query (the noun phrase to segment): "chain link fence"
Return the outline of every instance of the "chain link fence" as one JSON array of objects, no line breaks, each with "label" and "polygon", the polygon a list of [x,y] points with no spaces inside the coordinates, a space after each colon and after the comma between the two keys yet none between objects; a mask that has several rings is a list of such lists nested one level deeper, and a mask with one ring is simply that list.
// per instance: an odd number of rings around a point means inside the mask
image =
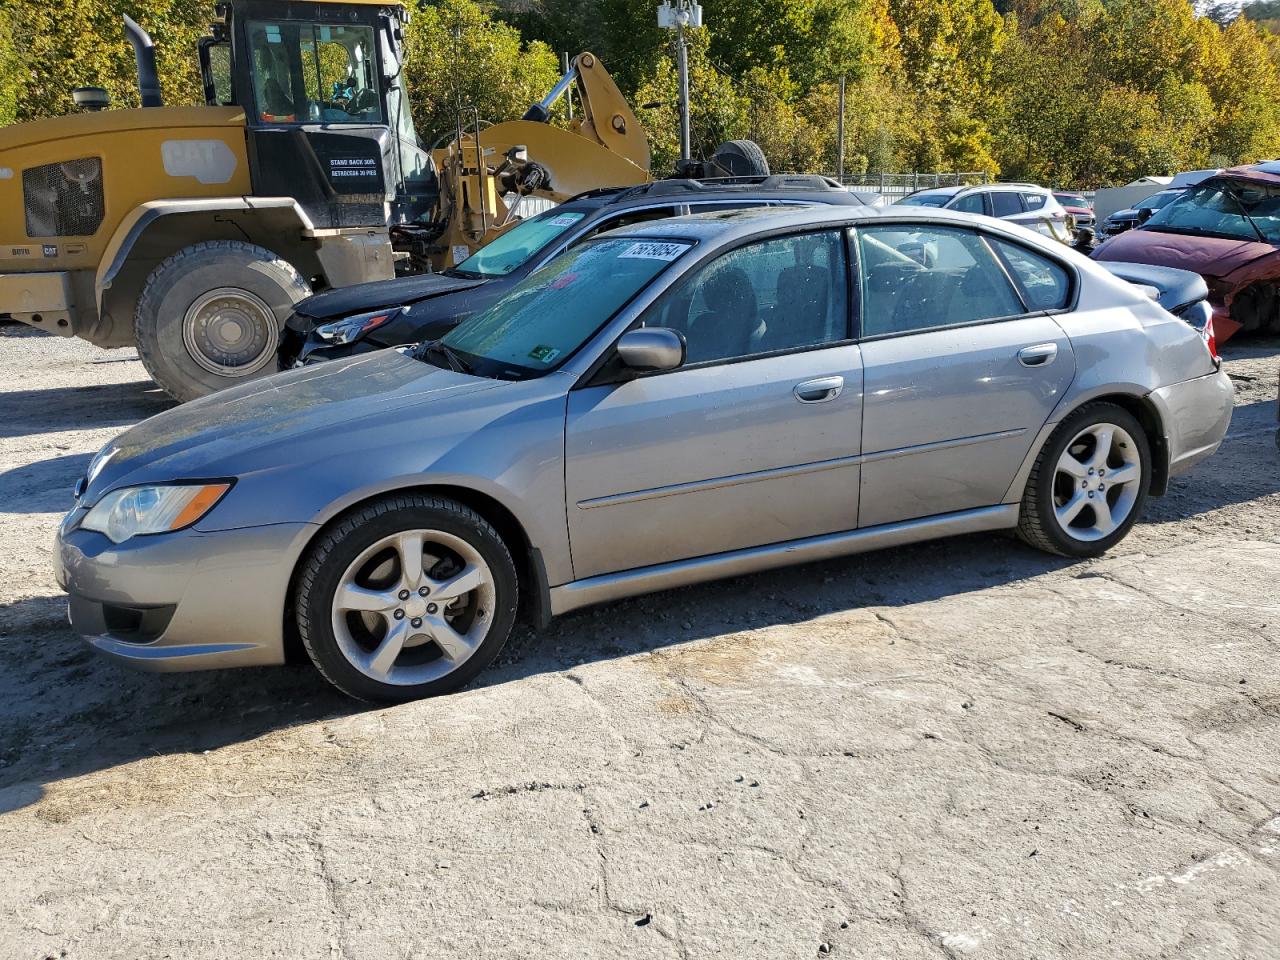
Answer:
[{"label": "chain link fence", "polygon": [[917,191],[939,187],[990,183],[990,177],[984,172],[913,173],[846,174],[841,180],[844,185],[878,193],[889,203],[895,202]]}]

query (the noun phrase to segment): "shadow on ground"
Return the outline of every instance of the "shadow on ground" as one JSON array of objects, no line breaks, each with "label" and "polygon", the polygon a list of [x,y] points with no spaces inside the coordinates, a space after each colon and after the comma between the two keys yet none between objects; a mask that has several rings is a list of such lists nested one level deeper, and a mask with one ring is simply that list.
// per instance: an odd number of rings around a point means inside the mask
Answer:
[{"label": "shadow on ground", "polygon": [[175,402],[149,380],[123,383],[10,391],[3,394],[5,413],[0,423],[0,436],[10,437],[117,426],[124,428],[173,406]]}]

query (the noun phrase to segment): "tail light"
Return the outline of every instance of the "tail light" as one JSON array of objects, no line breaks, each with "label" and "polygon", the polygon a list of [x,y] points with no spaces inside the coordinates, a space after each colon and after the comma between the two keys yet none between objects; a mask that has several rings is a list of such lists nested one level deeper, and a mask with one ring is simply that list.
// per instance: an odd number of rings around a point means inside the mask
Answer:
[{"label": "tail light", "polygon": [[1210,304],[1204,300],[1200,300],[1179,312],[1179,316],[1196,329],[1214,361],[1218,363],[1220,359],[1218,351],[1215,331],[1213,310]]}]

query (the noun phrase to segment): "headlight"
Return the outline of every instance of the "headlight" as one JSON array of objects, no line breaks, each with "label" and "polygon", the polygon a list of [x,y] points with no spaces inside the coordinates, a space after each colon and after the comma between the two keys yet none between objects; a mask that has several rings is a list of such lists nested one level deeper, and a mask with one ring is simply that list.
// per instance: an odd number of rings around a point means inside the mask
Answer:
[{"label": "headlight", "polygon": [[122,543],[134,536],[175,531],[191,525],[207,514],[230,488],[230,482],[220,482],[126,487],[106,494],[88,513],[80,524],[82,528],[100,532],[116,543]]},{"label": "headlight", "polygon": [[361,338],[370,331],[387,323],[401,312],[401,306],[388,309],[356,315],[318,326],[315,330],[316,335],[328,342],[338,345],[345,345]]}]

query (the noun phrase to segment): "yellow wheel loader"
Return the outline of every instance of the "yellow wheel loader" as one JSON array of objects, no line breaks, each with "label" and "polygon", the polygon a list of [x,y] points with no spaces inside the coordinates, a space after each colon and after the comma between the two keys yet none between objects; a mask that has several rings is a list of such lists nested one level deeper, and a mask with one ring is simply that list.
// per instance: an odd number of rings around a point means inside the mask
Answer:
[{"label": "yellow wheel loader", "polygon": [[[207,105],[163,107],[150,37],[126,17],[126,29],[137,59],[142,108],[107,110],[103,91],[84,87],[74,93],[87,112],[0,128],[0,316],[106,347],[136,346],[148,372],[164,390],[183,401],[274,370],[279,333],[294,304],[315,290],[450,266],[516,222],[524,198],[533,195],[556,201],[593,187],[639,184],[650,179],[646,134],[602,65],[591,54],[581,54],[560,84],[521,120],[484,127],[479,117],[463,118],[449,143],[434,151],[423,148],[414,129],[402,68],[404,8],[391,0],[232,0],[217,5],[217,21],[198,47]],[[573,84],[582,108],[568,130],[547,124],[550,105]]]}]

